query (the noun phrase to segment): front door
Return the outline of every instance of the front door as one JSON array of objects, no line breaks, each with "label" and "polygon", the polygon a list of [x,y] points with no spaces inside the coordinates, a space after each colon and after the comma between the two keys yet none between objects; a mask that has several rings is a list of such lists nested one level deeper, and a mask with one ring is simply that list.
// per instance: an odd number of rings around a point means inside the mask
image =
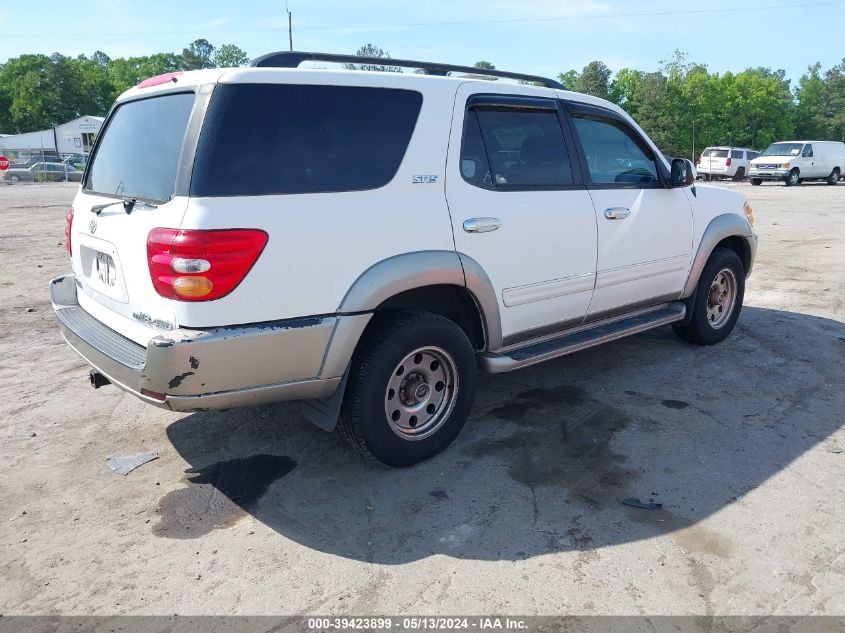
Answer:
[{"label": "front door", "polygon": [[569,130],[552,90],[547,97],[519,95],[520,87],[497,87],[497,91],[513,90],[515,94],[476,94],[478,85],[465,85],[458,89],[447,166],[446,190],[457,251],[476,260],[486,272],[498,297],[505,346],[582,322],[587,310],[594,287],[597,246],[596,224],[592,201],[582,183]]},{"label": "front door", "polygon": [[598,228],[598,253],[596,287],[587,316],[588,320],[595,320],[639,307],[678,298],[685,283],[691,260],[692,238],[692,209],[685,188],[666,188],[655,153],[642,136],[618,113],[598,107],[569,103],[568,108],[579,145],[588,189],[594,203]]}]

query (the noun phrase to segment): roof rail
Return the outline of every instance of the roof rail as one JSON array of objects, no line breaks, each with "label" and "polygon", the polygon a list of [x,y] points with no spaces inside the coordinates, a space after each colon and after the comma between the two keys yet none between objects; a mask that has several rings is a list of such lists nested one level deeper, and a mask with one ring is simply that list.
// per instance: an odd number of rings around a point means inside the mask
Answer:
[{"label": "roof rail", "polygon": [[297,68],[303,61],[318,61],[355,64],[392,66],[420,69],[424,74],[444,76],[451,72],[498,77],[538,83],[549,88],[566,89],[561,83],[555,80],[544,77],[489,69],[421,61],[386,58],[378,58],[350,55],[313,52],[284,51],[266,54],[253,60],[249,66],[254,67]]}]

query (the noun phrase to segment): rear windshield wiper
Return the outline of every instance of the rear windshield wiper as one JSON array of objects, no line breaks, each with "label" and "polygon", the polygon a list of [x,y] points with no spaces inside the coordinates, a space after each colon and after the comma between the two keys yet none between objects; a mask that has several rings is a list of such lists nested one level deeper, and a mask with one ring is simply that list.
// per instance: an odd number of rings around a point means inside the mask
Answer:
[{"label": "rear windshield wiper", "polygon": [[122,204],[126,215],[131,214],[136,207],[148,209],[156,209],[158,206],[147,202],[130,197],[124,197],[113,202],[92,206],[90,211],[98,216],[104,209],[118,204]]}]

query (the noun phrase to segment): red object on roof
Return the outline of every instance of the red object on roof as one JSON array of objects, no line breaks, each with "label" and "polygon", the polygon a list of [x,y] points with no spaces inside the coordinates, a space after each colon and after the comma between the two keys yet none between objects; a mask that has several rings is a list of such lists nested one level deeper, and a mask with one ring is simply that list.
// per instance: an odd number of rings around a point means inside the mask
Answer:
[{"label": "red object on roof", "polygon": [[178,77],[184,73],[180,72],[173,72],[151,77],[143,81],[136,86],[138,88],[145,88],[177,81]]}]

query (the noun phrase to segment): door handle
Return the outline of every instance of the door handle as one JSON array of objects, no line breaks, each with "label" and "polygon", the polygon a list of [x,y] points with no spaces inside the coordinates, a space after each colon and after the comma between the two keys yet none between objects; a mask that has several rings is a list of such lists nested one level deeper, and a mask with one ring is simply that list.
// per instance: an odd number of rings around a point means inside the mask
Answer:
[{"label": "door handle", "polygon": [[604,214],[605,218],[610,220],[623,219],[628,217],[631,213],[630,209],[622,207],[613,207],[605,209]]},{"label": "door handle", "polygon": [[471,218],[464,221],[463,226],[464,231],[470,233],[482,233],[494,231],[500,227],[502,223],[500,219],[492,217],[481,217],[477,218]]}]

